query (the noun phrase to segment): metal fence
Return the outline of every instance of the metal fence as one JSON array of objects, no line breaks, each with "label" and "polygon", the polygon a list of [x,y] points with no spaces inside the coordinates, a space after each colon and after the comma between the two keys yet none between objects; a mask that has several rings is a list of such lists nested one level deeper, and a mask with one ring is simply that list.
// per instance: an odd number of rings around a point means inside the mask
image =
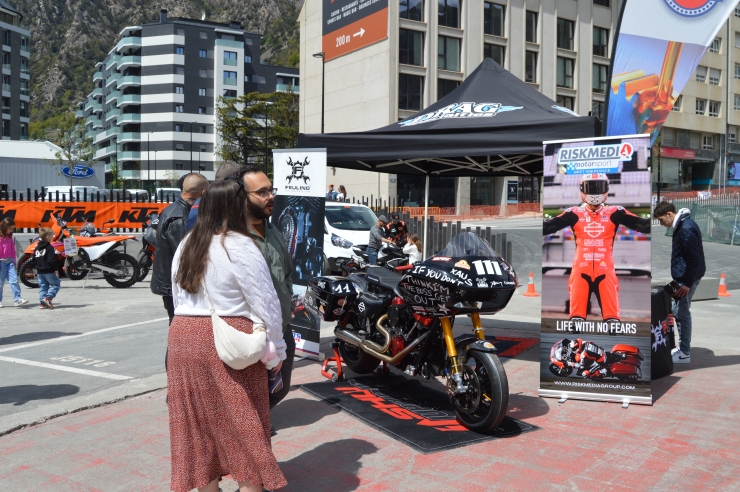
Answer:
[{"label": "metal fence", "polygon": [[[671,200],[677,210],[684,208],[689,210],[692,218],[700,228],[702,233],[702,240],[731,245],[740,245],[740,193],[735,193],[704,198],[698,197],[688,197]],[[665,235],[672,236],[673,228],[668,228]]]}]

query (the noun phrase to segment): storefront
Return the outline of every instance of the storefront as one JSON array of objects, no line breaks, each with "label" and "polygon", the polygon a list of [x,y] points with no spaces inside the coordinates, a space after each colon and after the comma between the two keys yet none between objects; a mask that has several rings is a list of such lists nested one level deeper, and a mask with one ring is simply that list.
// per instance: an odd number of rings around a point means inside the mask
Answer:
[{"label": "storefront", "polygon": [[683,192],[711,190],[714,180],[716,160],[710,157],[698,155],[695,150],[664,147],[661,146],[659,166],[653,166],[653,191],[657,191],[657,182],[661,183],[660,191],[671,192]]}]

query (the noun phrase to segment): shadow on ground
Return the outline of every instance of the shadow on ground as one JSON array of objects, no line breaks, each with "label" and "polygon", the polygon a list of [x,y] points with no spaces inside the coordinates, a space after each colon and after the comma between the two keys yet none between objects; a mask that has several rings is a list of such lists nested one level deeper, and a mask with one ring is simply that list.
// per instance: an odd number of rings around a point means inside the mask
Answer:
[{"label": "shadow on ground", "polygon": [[508,417],[522,421],[529,419],[546,415],[549,411],[549,405],[543,398],[530,396],[522,394],[510,394],[509,399],[509,406],[506,414]]},{"label": "shadow on ground", "polygon": [[[291,398],[283,401],[271,411],[271,419],[278,431],[285,429],[310,425],[315,423],[327,416],[336,414],[340,412],[338,408],[328,405],[324,402],[306,398]],[[297,386],[293,386],[290,390],[298,390]]]},{"label": "shadow on ground", "polygon": [[0,405],[12,403],[15,406],[20,406],[31,401],[38,400],[47,400],[60,398],[73,395],[78,393],[80,389],[78,386],[67,384],[52,384],[50,385],[19,385],[4,387],[0,387]]},{"label": "shadow on ground", "polygon": [[21,343],[40,341],[82,334],[78,332],[46,331],[48,332],[34,332],[21,334],[0,338],[0,346]]}]

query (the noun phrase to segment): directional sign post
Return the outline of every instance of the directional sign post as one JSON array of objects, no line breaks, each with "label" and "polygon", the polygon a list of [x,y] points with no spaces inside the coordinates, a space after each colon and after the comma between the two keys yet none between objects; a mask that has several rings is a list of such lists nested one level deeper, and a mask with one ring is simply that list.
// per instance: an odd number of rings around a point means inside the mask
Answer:
[{"label": "directional sign post", "polygon": [[324,61],[328,61],[388,38],[388,0],[323,0],[323,10],[322,49],[326,55]]}]

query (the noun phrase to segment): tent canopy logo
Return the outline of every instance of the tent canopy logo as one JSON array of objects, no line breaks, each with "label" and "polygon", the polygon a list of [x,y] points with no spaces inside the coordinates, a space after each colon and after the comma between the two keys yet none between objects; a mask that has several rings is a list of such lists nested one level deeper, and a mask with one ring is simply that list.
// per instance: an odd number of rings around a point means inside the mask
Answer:
[{"label": "tent canopy logo", "polygon": [[708,12],[720,2],[724,0],[664,0],[667,6],[680,15],[688,17],[693,17],[700,16]]},{"label": "tent canopy logo", "polygon": [[504,106],[498,103],[487,103],[464,102],[460,103],[454,103],[432,112],[428,113],[400,122],[399,125],[404,127],[427,123],[443,119],[454,118],[465,118],[492,117],[501,112],[512,111],[522,109],[522,107],[512,106]]}]

